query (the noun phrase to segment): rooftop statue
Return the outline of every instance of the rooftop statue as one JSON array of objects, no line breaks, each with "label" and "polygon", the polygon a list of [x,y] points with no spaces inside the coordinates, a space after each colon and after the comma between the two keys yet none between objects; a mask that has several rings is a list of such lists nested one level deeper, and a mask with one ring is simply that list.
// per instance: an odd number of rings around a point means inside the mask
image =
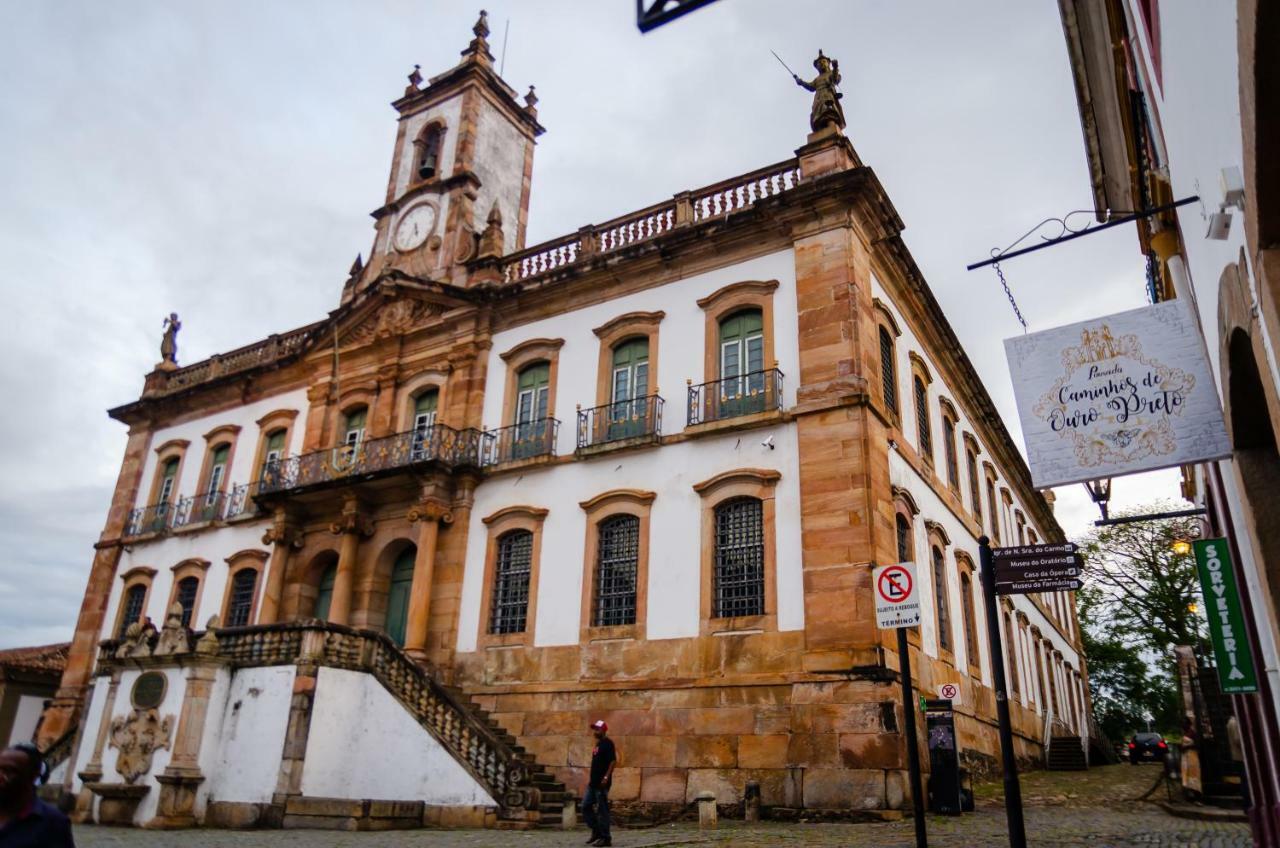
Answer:
[{"label": "rooftop statue", "polygon": [[839,101],[844,96],[836,89],[841,80],[838,62],[827,57],[820,51],[813,64],[819,75],[811,81],[806,81],[793,72],[794,81],[803,88],[814,93],[810,122],[812,131],[816,132],[833,123],[837,129],[843,129],[846,125],[842,107]]},{"label": "rooftop statue", "polygon": [[176,336],[181,327],[178,315],[175,311],[163,320],[164,333],[161,344],[162,363],[169,363],[176,366],[176,353],[177,349]]}]

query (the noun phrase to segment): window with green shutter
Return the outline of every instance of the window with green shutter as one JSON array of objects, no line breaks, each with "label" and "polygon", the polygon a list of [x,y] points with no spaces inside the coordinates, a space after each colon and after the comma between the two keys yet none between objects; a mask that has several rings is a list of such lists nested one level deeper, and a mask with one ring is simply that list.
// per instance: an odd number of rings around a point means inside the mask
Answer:
[{"label": "window with green shutter", "polygon": [[161,482],[157,504],[168,504],[173,496],[180,459],[176,456],[167,460],[163,466]]},{"label": "window with green shutter", "polygon": [[548,418],[550,365],[546,361],[528,365],[518,375],[514,423],[516,427],[512,444],[512,458],[523,458],[547,453],[547,442],[550,432],[546,419]]},{"label": "window with green shutter", "polygon": [[349,411],[344,417],[343,430],[343,443],[350,446],[356,446],[364,440],[367,415],[367,408],[362,406]]},{"label": "window with green shutter", "polygon": [[394,564],[388,594],[385,631],[395,643],[402,647],[405,643],[407,618],[414,567],[416,549],[408,548],[399,555]]},{"label": "window with green shutter", "polygon": [[432,389],[419,394],[415,400],[414,409],[412,453],[415,460],[424,458],[430,452],[436,420],[439,394],[438,390]]},{"label": "window with green shutter", "polygon": [[217,447],[213,452],[206,489],[206,501],[211,502],[215,500],[218,493],[221,489],[225,477],[230,451],[230,445],[225,444]]},{"label": "window with green shutter", "polygon": [[727,417],[765,410],[764,351],[763,318],[761,310],[750,309],[737,312],[721,321],[719,342],[720,360],[720,417]]},{"label": "window with green shutter", "polygon": [[615,439],[644,434],[647,405],[649,366],[649,343],[647,338],[634,338],[615,346],[613,353],[609,438]]}]

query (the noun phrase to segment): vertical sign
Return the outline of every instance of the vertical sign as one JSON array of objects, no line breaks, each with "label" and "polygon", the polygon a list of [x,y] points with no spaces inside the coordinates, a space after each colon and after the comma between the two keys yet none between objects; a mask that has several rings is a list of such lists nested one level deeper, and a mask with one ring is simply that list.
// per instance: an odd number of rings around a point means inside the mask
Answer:
[{"label": "vertical sign", "polygon": [[1221,688],[1224,693],[1240,694],[1258,692],[1256,673],[1246,637],[1240,599],[1226,539],[1196,540],[1194,548]]}]

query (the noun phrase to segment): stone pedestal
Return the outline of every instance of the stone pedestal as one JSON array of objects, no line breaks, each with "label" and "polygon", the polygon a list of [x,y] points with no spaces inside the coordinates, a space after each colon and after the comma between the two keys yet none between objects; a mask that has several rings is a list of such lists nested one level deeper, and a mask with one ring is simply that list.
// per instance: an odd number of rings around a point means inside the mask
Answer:
[{"label": "stone pedestal", "polygon": [[150,786],[94,782],[86,785],[91,792],[99,797],[97,821],[103,825],[118,825],[129,826],[133,825],[137,809],[142,799],[150,790]]},{"label": "stone pedestal", "polygon": [[195,808],[196,794],[200,785],[205,779],[198,769],[182,769],[169,768],[155,777],[160,786],[157,815],[145,823],[144,827],[158,829],[172,829],[194,827],[197,823],[195,817]]}]

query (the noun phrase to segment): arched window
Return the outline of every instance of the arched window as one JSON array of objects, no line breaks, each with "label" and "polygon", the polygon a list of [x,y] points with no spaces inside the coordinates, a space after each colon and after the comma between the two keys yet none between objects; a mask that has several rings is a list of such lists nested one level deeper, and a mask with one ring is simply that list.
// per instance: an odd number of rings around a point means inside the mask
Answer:
[{"label": "arched window", "polygon": [[722,618],[764,614],[764,574],[765,568],[762,500],[750,497],[730,499],[715,507],[715,557],[713,575],[713,617]]},{"label": "arched window", "polygon": [[322,620],[328,620],[331,604],[333,591],[336,578],[337,565],[336,561],[325,568],[321,574],[314,606],[313,617]]},{"label": "arched window", "polygon": [[906,516],[899,512],[896,516],[896,537],[898,562],[911,562],[912,555],[911,525]]},{"label": "arched window", "polygon": [[959,480],[958,457],[956,443],[956,419],[950,410],[944,409],[942,417],[944,446],[944,457],[947,483],[954,490],[959,491],[960,484]]},{"label": "arched window", "polygon": [[446,128],[439,124],[432,124],[426,128],[417,143],[417,155],[416,171],[418,179],[425,180],[436,176],[439,170],[442,146]]},{"label": "arched window", "polygon": [[415,561],[416,549],[410,546],[398,556],[393,566],[388,594],[385,631],[397,645],[403,646],[405,642],[407,619]]},{"label": "arched window", "polygon": [[141,620],[148,588],[146,584],[138,583],[129,587],[125,593],[122,605],[122,611],[117,632],[117,638],[122,638],[130,625]]},{"label": "arched window", "polygon": [[592,626],[611,626],[635,624],[637,607],[637,581],[639,550],[640,519],[634,515],[620,514],[603,520],[597,526],[595,597],[593,603]]},{"label": "arched window", "polygon": [[235,572],[232,577],[226,617],[225,626],[230,627],[246,626],[250,623],[255,598],[258,573],[257,568],[245,567]]},{"label": "arched window", "polygon": [[613,349],[609,419],[609,439],[618,439],[645,434],[649,373],[649,341],[647,337],[639,337],[622,342]]},{"label": "arched window", "polygon": [[943,551],[935,545],[931,550],[933,579],[935,592],[935,604],[937,612],[938,638],[940,648],[948,651],[952,650],[951,623]]},{"label": "arched window", "polygon": [[879,326],[879,339],[882,386],[885,405],[892,413],[899,413],[897,386],[896,365],[893,338],[887,328]]},{"label": "arched window", "polygon": [[550,377],[550,367],[548,362],[537,362],[526,367],[519,372],[517,383],[517,392],[514,424],[528,424],[546,419],[548,415],[548,408]]},{"label": "arched window", "polygon": [[171,457],[162,465],[161,480],[156,501],[157,504],[166,504],[170,503],[175,493],[176,479],[181,457]]},{"label": "arched window", "polygon": [[734,313],[722,320],[719,325],[720,417],[728,417],[766,410],[763,314],[760,309],[746,309]]},{"label": "arched window", "polygon": [[200,582],[199,578],[195,576],[188,576],[178,581],[176,588],[174,599],[182,608],[182,625],[190,628],[195,609],[195,604],[198,594]]},{"label": "arched window", "polygon": [[211,457],[208,477],[205,488],[207,501],[213,501],[222,489],[227,469],[227,465],[230,455],[231,445],[223,443],[214,448]]},{"label": "arched window", "polygon": [[412,450],[414,460],[421,459],[429,455],[432,449],[439,399],[439,393],[437,389],[430,389],[419,394],[414,400],[413,437]]},{"label": "arched window", "polygon": [[1008,681],[1011,693],[1016,700],[1020,694],[1020,678],[1018,666],[1018,647],[1016,642],[1017,632],[1013,624],[1011,613],[1007,609],[1003,611],[1003,621],[1005,636],[1004,640],[1008,658]]},{"label": "arched window", "polygon": [[367,416],[367,407],[359,406],[351,409],[343,416],[342,429],[342,443],[353,448],[363,442],[365,436]]},{"label": "arched window", "polygon": [[287,428],[280,428],[268,434],[265,441],[264,464],[264,473],[267,468],[273,467],[285,456]]},{"label": "arched window", "polygon": [[920,376],[916,375],[913,379],[914,398],[916,418],[918,433],[918,447],[924,459],[929,462],[933,462],[931,425],[928,406],[927,391],[924,381]]},{"label": "arched window", "polygon": [[1018,544],[1022,545],[1026,544],[1026,520],[1024,514],[1019,510],[1015,512],[1016,528],[1016,533]]},{"label": "arched window", "polygon": [[976,597],[973,590],[973,582],[969,572],[962,570],[960,577],[961,589],[961,602],[968,663],[972,668],[976,669],[980,666],[980,662],[976,624]]},{"label": "arched window", "polygon": [[995,543],[999,544],[1001,540],[1000,523],[996,495],[995,481],[993,476],[988,476],[987,483],[987,495],[989,514],[988,513],[989,528],[992,538]]},{"label": "arched window", "polygon": [[980,525],[982,518],[982,510],[978,469],[977,454],[972,446],[966,443],[966,460],[970,491],[970,507],[974,518]]},{"label": "arched window", "polygon": [[525,631],[529,597],[533,542],[533,533],[526,530],[515,530],[501,536],[497,543],[497,553],[491,599],[489,633],[494,634],[521,633]]}]

